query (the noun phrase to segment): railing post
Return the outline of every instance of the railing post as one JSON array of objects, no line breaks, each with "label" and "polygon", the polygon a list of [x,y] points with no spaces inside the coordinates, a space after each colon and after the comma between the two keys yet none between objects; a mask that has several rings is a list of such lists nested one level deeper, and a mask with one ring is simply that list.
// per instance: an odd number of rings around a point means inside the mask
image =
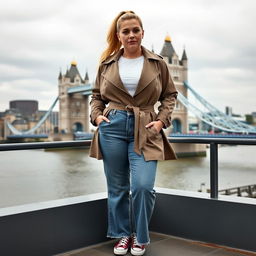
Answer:
[{"label": "railing post", "polygon": [[216,143],[210,143],[210,190],[211,190],[210,194],[211,198],[215,199],[218,198],[218,144]]}]

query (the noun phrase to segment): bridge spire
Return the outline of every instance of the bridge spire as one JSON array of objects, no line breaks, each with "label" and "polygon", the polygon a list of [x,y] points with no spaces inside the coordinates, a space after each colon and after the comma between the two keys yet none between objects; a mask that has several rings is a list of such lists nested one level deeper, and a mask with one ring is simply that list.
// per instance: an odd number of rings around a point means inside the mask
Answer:
[{"label": "bridge spire", "polygon": [[84,80],[85,84],[89,83],[89,81],[88,70],[86,68],[86,72]]},{"label": "bridge spire", "polygon": [[165,41],[162,49],[160,53],[161,56],[169,58],[168,59],[168,61],[171,65],[172,61],[172,58],[174,54],[176,54],[172,44],[171,42],[171,38],[168,34],[165,38]]},{"label": "bridge spire", "polygon": [[61,69],[59,73],[58,79],[61,80],[63,76],[62,75]]},{"label": "bridge spire", "polygon": [[69,73],[68,66],[66,72],[65,77],[67,78],[71,77],[69,75]]},{"label": "bridge spire", "polygon": [[182,61],[187,60],[187,56],[186,53],[185,48],[184,48],[182,56],[182,60],[181,58]]},{"label": "bridge spire", "polygon": [[77,67],[77,63],[74,59],[71,63],[71,66],[68,72],[69,77],[71,82],[74,82],[75,81],[75,77],[79,77],[79,78],[81,82],[83,81],[81,76]]},{"label": "bridge spire", "polygon": [[165,38],[165,42],[171,42],[171,38],[169,34],[167,34]]},{"label": "bridge spire", "polygon": [[77,66],[77,62],[74,60],[72,61],[71,62],[71,66]]}]

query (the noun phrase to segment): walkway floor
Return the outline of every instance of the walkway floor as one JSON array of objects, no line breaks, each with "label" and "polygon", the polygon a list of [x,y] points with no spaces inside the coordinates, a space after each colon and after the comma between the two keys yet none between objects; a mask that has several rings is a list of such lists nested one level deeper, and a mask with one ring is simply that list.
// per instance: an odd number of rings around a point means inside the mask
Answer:
[{"label": "walkway floor", "polygon": [[[244,251],[239,250],[230,248],[226,248],[211,244],[207,244],[190,240],[181,239],[179,238],[162,234],[151,232],[151,244],[147,247],[146,252],[143,256],[256,256],[256,252],[252,252]],[[113,246],[116,240],[112,240],[107,242],[66,253],[58,254],[58,256],[113,256]],[[126,256],[131,256],[130,252]]]}]

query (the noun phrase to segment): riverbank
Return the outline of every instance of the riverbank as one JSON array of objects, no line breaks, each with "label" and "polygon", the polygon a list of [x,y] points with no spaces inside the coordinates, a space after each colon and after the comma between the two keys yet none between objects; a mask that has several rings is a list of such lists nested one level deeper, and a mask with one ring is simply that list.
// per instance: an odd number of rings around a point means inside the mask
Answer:
[{"label": "riverbank", "polygon": [[[106,191],[106,187],[102,161],[99,161],[88,156],[88,149],[70,150],[49,151],[39,150],[29,150],[0,152],[0,195],[0,207],[10,206],[20,204],[51,200]],[[207,149],[206,157],[197,157],[181,158],[175,161],[159,161],[155,187],[161,187],[185,190],[198,191],[203,183],[203,192],[210,188],[209,149]],[[255,152],[256,148],[253,146],[242,146],[230,147],[219,147],[219,189],[223,189],[233,187],[246,185],[254,183],[256,176],[256,165]]]}]

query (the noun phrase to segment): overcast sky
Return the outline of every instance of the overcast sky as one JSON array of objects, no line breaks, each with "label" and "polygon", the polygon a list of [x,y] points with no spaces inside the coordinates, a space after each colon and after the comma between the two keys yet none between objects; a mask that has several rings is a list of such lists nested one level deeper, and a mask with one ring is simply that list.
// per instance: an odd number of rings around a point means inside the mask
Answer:
[{"label": "overcast sky", "polygon": [[39,100],[39,109],[44,110],[48,109],[58,93],[58,83],[57,79],[60,69],[64,73],[72,60],[77,60],[78,68],[83,78],[86,70],[88,70],[90,81],[94,80],[99,57],[105,46],[106,32],[113,18],[122,10],[133,10],[141,17],[144,24],[145,36],[142,44],[149,49],[153,46],[156,53],[160,53],[166,34],[170,35],[176,53],[181,57],[184,45],[187,53],[189,69],[189,82],[192,87],[215,106],[224,111],[225,106],[231,106],[234,112],[244,114],[256,111],[256,35],[255,31],[256,19],[256,0],[140,0],[110,0],[106,1],[94,0],[46,0],[42,1],[24,0],[0,0],[0,111],[8,109],[10,100],[26,99]]}]

